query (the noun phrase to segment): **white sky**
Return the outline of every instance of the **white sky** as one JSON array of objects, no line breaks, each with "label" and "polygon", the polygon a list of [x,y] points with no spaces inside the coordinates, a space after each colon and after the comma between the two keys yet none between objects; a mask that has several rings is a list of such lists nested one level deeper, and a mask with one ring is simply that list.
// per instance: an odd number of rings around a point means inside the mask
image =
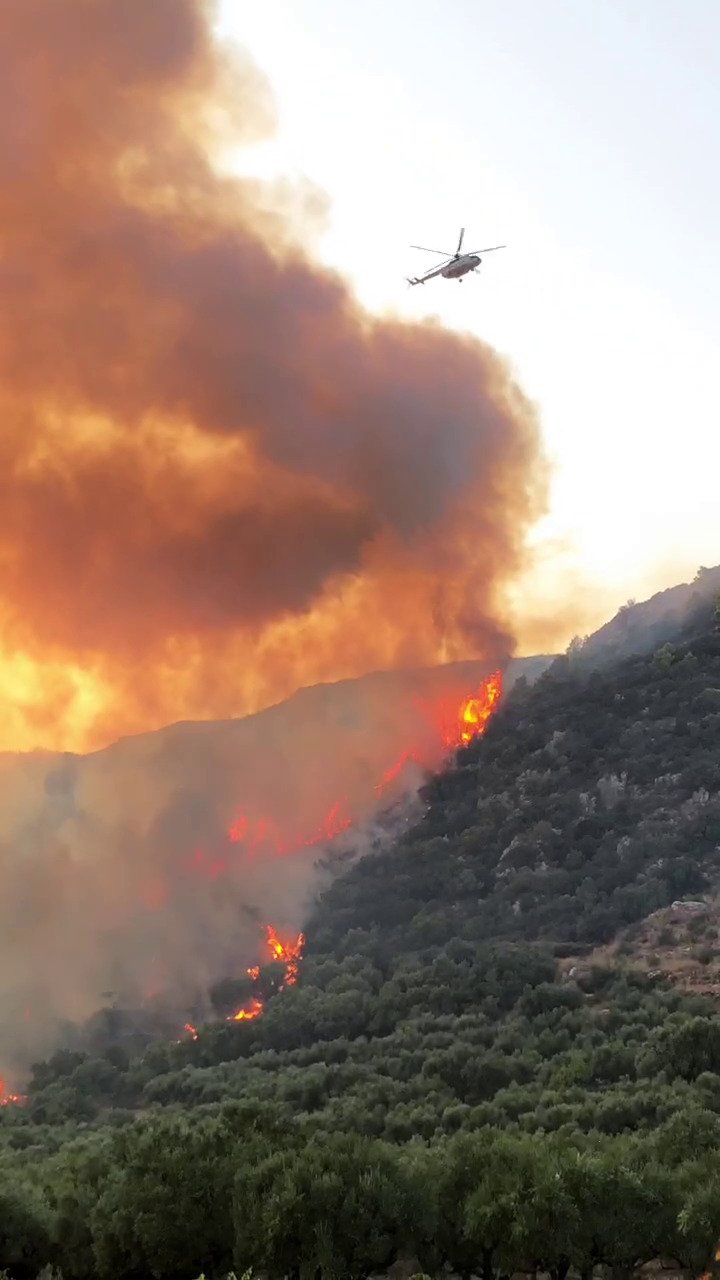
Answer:
[{"label": "white sky", "polygon": [[[415,315],[437,314],[448,326],[471,330],[509,356],[524,389],[537,402],[555,471],[551,517],[539,532],[554,559],[555,595],[585,590],[605,615],[629,596],[640,597],[720,561],[720,393],[716,368],[720,330],[720,0],[290,0],[223,0],[221,27],[251,51],[274,85],[280,123],[277,140],[241,162],[253,172],[308,177],[331,197],[331,214],[317,254],[343,271],[368,306]],[[464,223],[468,248],[506,242],[509,248],[484,260],[481,276],[409,290],[404,280],[434,261],[407,248],[412,241],[451,250]]]}]

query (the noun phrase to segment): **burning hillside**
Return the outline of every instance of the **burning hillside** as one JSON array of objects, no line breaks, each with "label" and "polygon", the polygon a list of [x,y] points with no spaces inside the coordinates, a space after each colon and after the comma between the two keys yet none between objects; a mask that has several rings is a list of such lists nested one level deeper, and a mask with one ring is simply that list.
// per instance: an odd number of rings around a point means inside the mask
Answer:
[{"label": "burning hillside", "polygon": [[[502,673],[496,672],[484,681],[476,693],[453,705],[445,697],[428,704],[419,703],[418,707],[435,730],[437,749],[444,755],[482,734],[502,696]],[[331,843],[341,833],[353,827],[354,823],[347,800],[337,800],[311,837],[299,832],[293,837],[281,837],[276,825],[267,818],[250,822],[245,815],[230,828],[230,841],[247,844],[254,855],[261,849],[283,855],[315,845]],[[271,960],[282,963],[283,975],[278,990],[294,985],[297,981],[304,940],[302,932],[294,939],[281,940],[274,926],[268,924],[265,928],[265,944]],[[425,773],[439,760],[424,759],[419,750],[406,749],[384,773],[374,790],[378,797],[385,797],[391,788],[409,790],[405,771],[410,767]],[[264,1000],[256,986],[252,996],[228,1018],[234,1021],[254,1020],[263,1012]],[[261,965],[253,965],[246,971],[253,984],[257,984],[261,976]],[[211,877],[222,875],[226,868],[219,862],[208,868]],[[197,1039],[197,1029],[191,1024],[186,1024],[185,1030]],[[205,867],[204,860],[200,857],[197,866]]]},{"label": "burning hillside", "polygon": [[[277,986],[278,991],[297,983],[305,939],[302,933],[293,938],[282,940],[274,926],[268,924],[265,928],[265,949],[267,953],[265,959],[280,965],[282,969],[282,977]],[[226,1016],[226,1021],[241,1022],[255,1020],[264,1011],[265,997],[259,987],[263,965],[257,964],[247,968],[246,973],[253,986],[253,993],[242,1005]],[[184,1027],[184,1032],[196,1041],[200,1035],[194,1024],[187,1022]],[[21,1101],[20,1097],[16,1095],[8,1098],[8,1101]]]},{"label": "burning hillside", "polygon": [[[485,680],[477,692],[458,701],[455,693],[430,697],[412,696],[412,709],[415,722],[412,729],[413,745],[404,747],[388,767],[384,769],[372,789],[356,795],[354,802],[347,796],[338,796],[320,819],[307,828],[300,826],[284,829],[271,815],[251,816],[243,811],[238,814],[228,831],[230,840],[245,847],[252,854],[263,852],[278,855],[293,854],[301,849],[329,843],[370,815],[377,806],[395,793],[408,792],[408,775],[419,777],[437,767],[445,755],[470,741],[483,730],[502,694],[502,674],[498,671]],[[201,854],[195,861],[199,869],[207,866]],[[207,868],[211,875],[220,873],[217,866]]]},{"label": "burning hillside", "polygon": [[323,202],[316,192],[265,187],[221,171],[219,156],[268,134],[273,116],[269,87],[244,55],[215,43],[210,0],[25,0],[0,7],[0,146],[4,178],[0,195],[0,262],[4,299],[0,325],[0,406],[4,428],[0,487],[0,685],[3,707],[0,748],[57,747],[83,750],[176,719],[247,714],[317,681],[470,658],[495,666],[513,650],[502,606],[503,590],[521,565],[526,532],[544,508],[545,473],[535,416],[502,359],[474,338],[364,313],[340,279],[309,260],[302,241]]},{"label": "burning hillside", "polygon": [[278,925],[283,947],[296,937],[318,883],[318,859],[330,843],[349,854],[364,851],[379,832],[377,815],[399,803],[398,820],[423,777],[487,722],[502,693],[499,673],[479,679],[476,663],[443,668],[384,674],[303,691],[287,702],[244,720],[180,725],[128,739],[87,757],[19,757],[0,760],[0,801],[5,819],[4,890],[0,911],[0,1016],[5,1064],[25,1060],[56,1041],[61,1020],[82,1021],[109,1000],[132,1008],[157,1004],[189,1009],[201,1004],[214,983],[262,960],[262,922]]}]

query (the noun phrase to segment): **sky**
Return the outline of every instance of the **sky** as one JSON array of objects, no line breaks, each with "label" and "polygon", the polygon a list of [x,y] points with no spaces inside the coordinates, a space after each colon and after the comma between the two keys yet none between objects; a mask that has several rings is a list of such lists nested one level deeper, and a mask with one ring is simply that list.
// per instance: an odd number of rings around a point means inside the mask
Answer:
[{"label": "sky", "polygon": [[[274,86],[278,123],[276,137],[236,159],[245,172],[309,180],[328,196],[328,213],[314,252],[352,281],[362,301],[374,311],[438,317],[449,327],[473,332],[505,354],[541,415],[545,440],[554,468],[550,514],[534,532],[538,560],[518,590],[540,610],[560,609],[570,593],[599,622],[628,598],[641,598],[720,560],[718,340],[720,336],[720,184],[715,158],[720,139],[720,7],[712,0],[458,0],[368,0],[358,6],[331,0],[264,0],[261,6],[223,0],[219,31],[249,49]],[[442,280],[411,290],[404,279],[430,266],[434,259],[409,249],[411,242],[452,250],[464,224],[467,248],[507,243],[462,285]]]}]

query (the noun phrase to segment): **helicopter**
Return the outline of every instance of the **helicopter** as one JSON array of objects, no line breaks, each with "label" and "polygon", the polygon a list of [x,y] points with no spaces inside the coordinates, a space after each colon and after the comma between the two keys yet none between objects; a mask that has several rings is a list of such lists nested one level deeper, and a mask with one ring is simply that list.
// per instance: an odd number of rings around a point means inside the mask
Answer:
[{"label": "helicopter", "polygon": [[472,271],[476,271],[480,264],[482,254],[504,248],[505,244],[476,251],[461,253],[465,231],[463,227],[460,232],[457,248],[454,254],[414,245],[409,247],[422,251],[440,254],[447,260],[419,277],[408,278],[408,284],[412,286],[423,284],[428,280],[440,275],[447,279],[456,279],[462,284],[462,277]]}]

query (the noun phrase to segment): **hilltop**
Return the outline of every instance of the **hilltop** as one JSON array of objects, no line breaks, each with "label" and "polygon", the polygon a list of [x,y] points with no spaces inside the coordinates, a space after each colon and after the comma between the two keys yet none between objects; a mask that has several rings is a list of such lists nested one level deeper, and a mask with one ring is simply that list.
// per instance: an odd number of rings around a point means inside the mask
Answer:
[{"label": "hilltop", "polygon": [[110,1019],[92,1051],[61,1053],[35,1069],[26,1107],[5,1109],[0,1182],[25,1214],[13,1230],[38,1261],[53,1258],[70,1275],[129,1276],[145,1269],[166,1277],[254,1264],[270,1275],[364,1276],[403,1255],[433,1270],[448,1262],[462,1273],[541,1266],[562,1280],[572,1262],[581,1272],[598,1261],[626,1271],[661,1254],[692,1270],[704,1267],[715,1240],[718,1176],[713,1160],[720,1138],[720,1043],[715,985],[697,986],[662,962],[672,916],[681,952],[694,929],[697,963],[716,972],[720,829],[720,628],[711,598],[687,613],[672,642],[593,671],[571,651],[532,684],[519,680],[486,731],[424,789],[425,815],[394,844],[356,862],[326,889],[307,924],[307,945],[297,984],[269,999],[262,1017],[246,1023],[210,1022],[183,1043],[159,1042],[135,1057]]},{"label": "hilltop", "polygon": [[628,601],[611,620],[581,642],[576,642],[572,648],[576,659],[581,655],[587,667],[597,668],[630,656],[644,654],[681,636],[694,615],[701,617],[709,604],[720,595],[720,566],[700,568],[691,583],[678,584],[657,593],[644,602]]}]

